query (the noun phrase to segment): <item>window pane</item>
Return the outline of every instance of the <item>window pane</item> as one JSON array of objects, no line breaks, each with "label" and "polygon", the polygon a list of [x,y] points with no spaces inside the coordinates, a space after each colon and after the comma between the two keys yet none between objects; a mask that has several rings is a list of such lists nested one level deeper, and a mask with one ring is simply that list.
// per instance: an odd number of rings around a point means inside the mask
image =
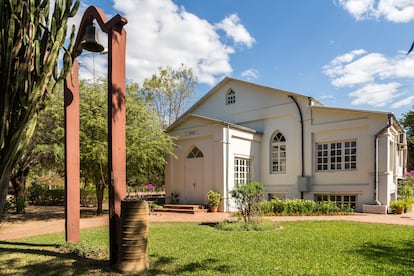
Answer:
[{"label": "window pane", "polygon": [[286,145],[285,140],[286,142],[284,135],[280,133],[275,134],[275,135],[271,141],[272,141],[271,148],[271,158],[270,163],[272,164],[271,169],[271,173],[275,173],[286,172]]}]

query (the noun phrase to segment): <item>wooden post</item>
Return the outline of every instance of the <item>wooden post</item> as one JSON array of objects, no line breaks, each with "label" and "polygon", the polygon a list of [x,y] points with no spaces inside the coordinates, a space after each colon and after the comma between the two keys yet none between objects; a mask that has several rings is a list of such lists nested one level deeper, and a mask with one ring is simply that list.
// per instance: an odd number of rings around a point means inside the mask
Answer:
[{"label": "wooden post", "polygon": [[112,27],[108,33],[108,80],[109,84],[108,91],[108,123],[109,131],[108,142],[109,152],[108,173],[111,180],[109,191],[110,240],[110,259],[112,265],[116,265],[119,261],[120,255],[121,224],[121,201],[126,197],[126,131],[125,127],[126,123],[126,108],[125,63],[126,41],[126,33],[121,22]]},{"label": "wooden post", "polygon": [[80,130],[79,107],[79,99],[78,62],[75,60],[72,65],[72,74],[68,74],[65,80],[64,98],[65,114],[64,118],[65,122],[65,205],[65,226],[66,242],[80,242],[80,153],[79,134]]}]

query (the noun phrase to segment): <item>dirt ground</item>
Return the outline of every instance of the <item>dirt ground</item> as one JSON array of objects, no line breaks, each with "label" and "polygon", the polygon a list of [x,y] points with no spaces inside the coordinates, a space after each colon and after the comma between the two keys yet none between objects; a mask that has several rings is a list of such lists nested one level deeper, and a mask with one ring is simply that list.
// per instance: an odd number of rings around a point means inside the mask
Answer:
[{"label": "dirt ground", "polygon": [[[8,214],[0,225],[0,240],[8,240],[55,232],[65,232],[64,206],[30,206],[26,208],[26,213],[21,215],[13,214]],[[393,224],[414,226],[414,212],[399,215],[389,214],[387,215],[358,213],[348,216],[288,216],[266,217],[266,219],[277,221],[319,220],[338,220]],[[217,222],[233,218],[232,214],[228,213],[211,213],[189,214],[170,213],[155,212],[148,217],[150,222]],[[94,208],[81,208],[81,212],[80,229],[88,228],[108,225],[109,220],[107,211],[102,215],[96,217]]]}]

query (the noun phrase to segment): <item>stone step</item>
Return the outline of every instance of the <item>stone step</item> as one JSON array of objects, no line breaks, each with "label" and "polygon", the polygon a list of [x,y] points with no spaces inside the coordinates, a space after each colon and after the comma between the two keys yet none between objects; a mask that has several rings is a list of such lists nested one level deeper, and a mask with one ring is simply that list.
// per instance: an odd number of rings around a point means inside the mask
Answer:
[{"label": "stone step", "polygon": [[204,209],[204,206],[200,205],[192,204],[163,204],[164,208],[181,209],[186,209],[193,210],[200,209]]},{"label": "stone step", "polygon": [[164,208],[154,208],[153,211],[158,212],[167,212],[184,213],[191,214],[202,213],[206,213],[208,210],[201,205],[193,205],[168,204],[164,205]]}]

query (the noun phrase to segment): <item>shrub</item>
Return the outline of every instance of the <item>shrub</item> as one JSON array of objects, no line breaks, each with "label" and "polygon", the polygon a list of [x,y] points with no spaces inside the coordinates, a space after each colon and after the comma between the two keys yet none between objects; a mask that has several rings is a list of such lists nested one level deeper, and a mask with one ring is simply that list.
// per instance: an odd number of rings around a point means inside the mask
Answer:
[{"label": "shrub", "polygon": [[260,215],[260,203],[263,199],[264,195],[264,187],[262,183],[258,182],[253,182],[246,184],[236,184],[235,189],[231,190],[230,193],[236,204],[236,205],[240,212],[245,222],[250,221],[252,217]]},{"label": "shrub", "polygon": [[46,190],[40,185],[36,183],[32,183],[32,184],[27,190],[27,196],[29,200],[30,203],[34,205],[39,205],[39,201],[40,202],[42,197]]},{"label": "shrub", "polygon": [[107,254],[105,249],[100,248],[96,248],[92,245],[84,242],[80,242],[78,243],[67,243],[63,244],[58,247],[59,251],[63,253],[72,254],[76,256],[78,256],[82,258],[93,258],[100,259],[104,258]]},{"label": "shrub", "polygon": [[64,190],[63,188],[53,189],[49,190],[36,183],[34,183],[28,188],[27,192],[28,198],[30,203],[34,205],[63,205],[64,203],[64,199],[65,195]]},{"label": "shrub", "polygon": [[96,188],[94,187],[90,188],[81,188],[80,193],[80,202],[81,206],[87,207],[90,206],[97,206]]},{"label": "shrub", "polygon": [[244,222],[238,221],[225,221],[217,223],[215,226],[216,229],[226,231],[265,231],[280,230],[281,228],[280,224],[270,221],[257,221],[253,220],[253,221]]},{"label": "shrub", "polygon": [[221,196],[220,193],[210,190],[207,195],[208,199],[208,203],[210,207],[215,207],[219,206],[221,200]]},{"label": "shrub", "polygon": [[333,215],[349,213],[353,213],[353,209],[348,205],[339,207],[335,202],[327,201],[321,202],[319,203],[312,200],[294,199],[287,199],[283,200],[279,199],[273,199],[270,201],[265,201],[261,203],[262,208],[264,215]]},{"label": "shrub", "polygon": [[411,203],[410,201],[399,199],[401,200],[396,200],[391,202],[390,205],[390,207],[393,213],[401,213],[403,210],[408,209],[411,207]]}]

